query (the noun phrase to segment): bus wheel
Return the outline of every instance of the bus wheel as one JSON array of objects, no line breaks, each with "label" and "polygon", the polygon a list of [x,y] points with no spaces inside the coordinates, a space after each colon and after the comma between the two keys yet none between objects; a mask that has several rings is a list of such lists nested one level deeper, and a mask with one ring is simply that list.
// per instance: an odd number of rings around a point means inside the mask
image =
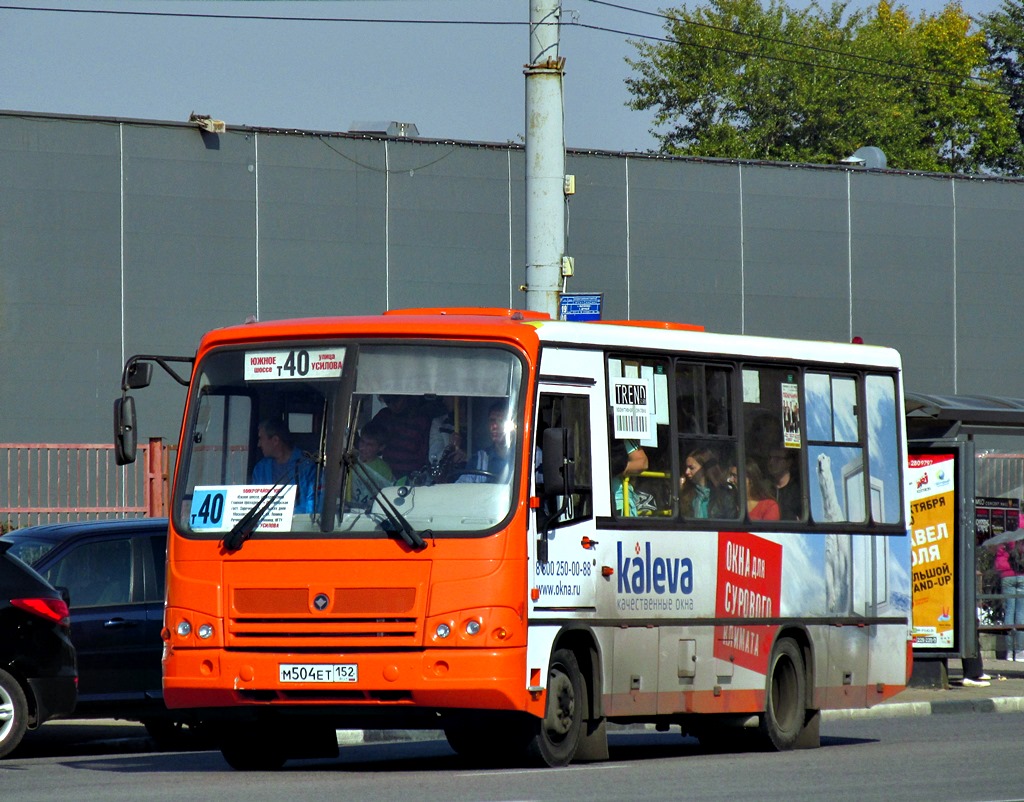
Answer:
[{"label": "bus wheel", "polygon": [[282,768],[287,758],[279,734],[275,734],[274,729],[267,727],[255,726],[251,725],[225,728],[220,732],[220,747],[223,758],[234,769],[240,771],[273,771]]},{"label": "bus wheel", "polygon": [[782,638],[776,644],[770,657],[766,688],[766,708],[761,720],[761,730],[774,749],[781,751],[792,749],[796,746],[804,725],[806,713],[805,705],[806,695],[805,690],[806,676],[800,647],[792,639]]},{"label": "bus wheel", "polygon": [[577,660],[573,652],[567,649],[557,649],[552,656],[548,679],[546,712],[543,720],[537,723],[537,728],[528,745],[528,756],[533,761],[549,767],[567,766],[575,757],[579,743],[583,724],[584,700],[584,685]]}]

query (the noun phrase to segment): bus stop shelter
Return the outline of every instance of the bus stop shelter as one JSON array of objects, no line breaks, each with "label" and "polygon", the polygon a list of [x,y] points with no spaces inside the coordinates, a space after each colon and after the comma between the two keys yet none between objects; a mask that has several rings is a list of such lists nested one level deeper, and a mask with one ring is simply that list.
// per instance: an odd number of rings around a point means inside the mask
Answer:
[{"label": "bus stop shelter", "polygon": [[[947,659],[978,657],[980,613],[982,632],[1006,633],[1012,626],[992,619],[1001,609],[1001,595],[982,569],[991,562],[991,552],[982,544],[996,535],[1019,529],[1021,496],[1024,491],[1024,442],[1007,449],[1015,438],[1024,437],[1024,399],[1001,397],[907,393],[905,399],[910,465],[933,467],[932,473],[951,480],[952,505],[915,504],[913,486],[907,489],[911,494],[914,589],[914,673],[910,684],[928,687],[948,685]],[[951,542],[939,557],[941,565],[925,564],[935,554],[924,551],[925,526],[948,527]],[[953,582],[937,587],[934,578],[943,576],[947,571]],[[931,611],[941,609],[938,625]],[[921,470],[911,476],[927,477]],[[944,516],[936,525],[935,514]]]}]

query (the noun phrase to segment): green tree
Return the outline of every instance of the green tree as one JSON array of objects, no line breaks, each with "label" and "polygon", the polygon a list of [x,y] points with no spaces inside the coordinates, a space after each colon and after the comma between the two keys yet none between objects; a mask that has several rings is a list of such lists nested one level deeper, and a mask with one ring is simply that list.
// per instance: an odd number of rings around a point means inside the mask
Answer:
[{"label": "green tree", "polygon": [[1004,0],[1002,7],[996,12],[985,16],[983,20],[988,39],[988,47],[991,62],[1001,76],[1001,86],[1009,94],[1009,103],[1016,117],[1016,126],[1019,139],[1024,143],[1024,4],[1019,0]]},{"label": "green tree", "polygon": [[628,61],[638,75],[627,80],[633,109],[654,111],[655,134],[664,153],[834,164],[865,144],[882,148],[891,168],[956,172],[1017,171],[1020,145],[1006,91],[998,83],[1002,74],[999,65],[990,65],[983,32],[971,32],[971,22],[956,2],[939,13],[914,21],[904,9],[883,0],[872,11],[849,10],[847,1],[795,10],[780,0],[714,0],[692,11],[684,7],[667,11],[664,42],[633,42],[639,57]]}]

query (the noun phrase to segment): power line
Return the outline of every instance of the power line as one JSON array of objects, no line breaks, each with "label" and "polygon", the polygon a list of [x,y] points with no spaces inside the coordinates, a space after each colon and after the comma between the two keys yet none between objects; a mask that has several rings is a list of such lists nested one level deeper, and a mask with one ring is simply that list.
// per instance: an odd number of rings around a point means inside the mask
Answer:
[{"label": "power line", "polygon": [[319,17],[254,14],[236,14],[201,12],[169,11],[146,11],[115,9],[92,9],[0,4],[0,10],[26,11],[52,13],[168,18],[296,22],[397,24],[432,25],[516,26],[521,27],[529,26],[529,21],[471,20],[457,20],[398,18]]},{"label": "power line", "polygon": [[[530,25],[528,21],[392,18],[325,17],[242,14],[223,14],[206,12],[148,11],[117,9],[92,9],[0,4],[0,10],[137,17],[258,21],[414,25],[483,26],[525,27]],[[552,24],[614,34],[629,38],[720,52],[744,58],[757,58],[835,72],[873,77],[902,83],[949,88],[949,83],[921,78],[913,78],[783,56],[702,44],[573,21]],[[814,50],[825,54],[879,62],[889,66],[915,70],[934,75],[949,75],[960,81],[967,79],[993,84],[996,79],[947,73],[918,66],[901,64],[870,57],[733,30],[704,23],[690,22],[655,12],[651,12],[601,0],[588,0],[593,3],[626,11],[699,26],[777,44]],[[965,84],[963,90],[1008,96],[1006,91]]]}]

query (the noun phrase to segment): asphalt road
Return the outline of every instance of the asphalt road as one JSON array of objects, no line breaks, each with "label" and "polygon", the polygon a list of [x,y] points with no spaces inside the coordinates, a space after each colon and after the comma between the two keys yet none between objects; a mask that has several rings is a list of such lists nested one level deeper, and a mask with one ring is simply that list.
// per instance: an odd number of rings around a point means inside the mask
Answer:
[{"label": "asphalt road", "polygon": [[[591,802],[683,799],[756,801],[814,799],[863,802],[1008,800],[1024,798],[1024,772],[1019,771],[1024,757],[1024,714],[965,713],[961,714],[839,720],[823,723],[821,749],[776,753],[707,754],[692,740],[671,732],[634,731],[614,733],[611,739],[611,761],[556,769],[475,768],[464,763],[440,740],[353,744],[345,747],[337,760],[291,761],[281,772],[232,772],[216,751],[157,753],[124,749],[133,741],[145,742],[137,728],[94,724],[93,733],[104,736],[105,751],[85,755],[65,741],[65,755],[55,748],[0,761],[0,795],[4,800],[49,801],[218,799],[252,801],[290,798],[364,800],[587,800]],[[63,740],[67,734],[50,733],[52,739]]]}]

